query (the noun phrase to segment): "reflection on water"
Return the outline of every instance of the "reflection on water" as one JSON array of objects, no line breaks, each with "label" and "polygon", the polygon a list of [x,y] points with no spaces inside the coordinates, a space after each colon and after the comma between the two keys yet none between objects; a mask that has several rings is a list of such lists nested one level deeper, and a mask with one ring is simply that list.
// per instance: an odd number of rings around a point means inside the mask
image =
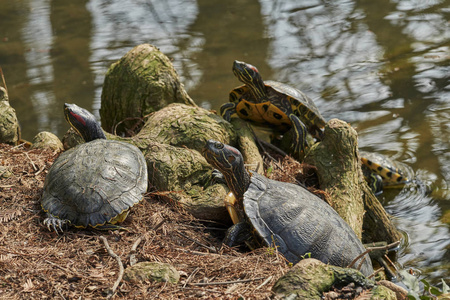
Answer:
[{"label": "reflection on water", "polygon": [[12,106],[16,108],[25,139],[30,139],[41,130],[52,131],[61,137],[68,127],[62,115],[62,103],[69,101],[90,109],[98,116],[102,83],[108,66],[135,46],[142,43],[153,43],[171,58],[191,97],[201,106],[217,110],[227,98],[229,90],[240,84],[231,72],[232,62],[237,59],[251,63],[258,67],[264,78],[284,82],[302,90],[314,100],[326,119],[337,117],[347,121],[357,128],[360,136],[359,143],[362,149],[382,153],[412,166],[418,176],[432,191],[427,195],[413,186],[400,191],[385,191],[381,199],[399,227],[408,233],[408,246],[401,251],[399,261],[403,266],[419,268],[434,278],[450,276],[450,241],[449,225],[440,221],[441,216],[450,210],[450,140],[449,27],[448,8],[444,0],[415,1],[411,0],[387,0],[371,1],[355,0],[319,1],[218,0],[120,1],[86,0],[82,1],[30,0],[14,1],[0,0],[0,62],[6,77]]}]

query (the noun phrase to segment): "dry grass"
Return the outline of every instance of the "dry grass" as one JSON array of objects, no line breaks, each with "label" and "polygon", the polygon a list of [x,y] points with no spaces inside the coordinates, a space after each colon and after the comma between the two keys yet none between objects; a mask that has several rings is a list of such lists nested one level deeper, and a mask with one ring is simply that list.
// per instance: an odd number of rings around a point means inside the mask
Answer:
[{"label": "dry grass", "polygon": [[217,298],[222,299],[266,299],[271,296],[271,288],[275,281],[289,269],[282,256],[264,247],[248,254],[225,248],[219,253],[212,253],[220,247],[225,227],[197,220],[160,195],[148,194],[143,201],[134,207],[124,225],[130,231],[110,232],[69,228],[61,235],[49,231],[42,223],[44,216],[40,208],[40,200],[44,179],[57,153],[40,150],[25,150],[19,147],[0,145],[0,166],[6,167],[12,174],[9,178],[0,178],[0,299],[95,299],[104,298],[117,279],[119,267],[116,260],[109,255],[99,237],[105,235],[111,248],[121,259],[125,268],[129,265],[131,250],[134,243],[141,238],[142,242],[137,246],[136,257],[138,261],[156,261],[169,263],[181,272],[181,281],[176,285],[148,282],[136,284],[122,281],[112,299],[182,299],[186,298],[205,299]]}]

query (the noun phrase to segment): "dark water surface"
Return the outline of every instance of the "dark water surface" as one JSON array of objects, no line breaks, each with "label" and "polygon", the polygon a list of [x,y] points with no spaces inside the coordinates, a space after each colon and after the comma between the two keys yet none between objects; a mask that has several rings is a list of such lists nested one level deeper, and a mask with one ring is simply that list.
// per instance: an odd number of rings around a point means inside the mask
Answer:
[{"label": "dark water surface", "polygon": [[63,117],[62,106],[64,102],[74,102],[93,111],[98,117],[101,89],[107,68],[133,47],[142,43],[150,43],[158,47],[171,58],[189,94],[201,106],[217,110],[228,98],[228,92],[239,83],[231,72],[232,62],[237,59],[252,63],[258,67],[264,78],[284,82],[302,90],[312,98],[326,119],[336,117],[351,123],[358,130],[360,148],[381,153],[410,165],[432,192],[428,195],[414,187],[385,192],[380,198],[388,211],[394,216],[397,226],[408,234],[405,245],[399,254],[399,263],[405,267],[417,268],[433,282],[450,278],[450,80],[450,7],[445,0],[396,0],[274,1],[165,0],[99,1],[0,0],[0,64],[5,75],[12,106],[16,109],[22,128],[23,138],[30,140],[40,131],[47,130],[61,137],[68,128]]}]

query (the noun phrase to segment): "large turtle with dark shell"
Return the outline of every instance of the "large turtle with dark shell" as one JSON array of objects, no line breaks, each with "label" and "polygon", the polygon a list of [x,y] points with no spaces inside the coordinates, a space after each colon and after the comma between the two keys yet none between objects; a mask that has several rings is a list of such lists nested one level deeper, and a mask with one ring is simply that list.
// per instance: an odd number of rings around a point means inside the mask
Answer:
[{"label": "large turtle with dark shell", "polygon": [[256,67],[250,64],[235,60],[233,66],[233,73],[244,85],[237,87],[230,92],[229,99],[230,102],[221,106],[220,113],[226,121],[230,121],[232,115],[237,114],[240,118],[263,124],[269,124],[277,128],[280,132],[284,132],[291,128],[294,128],[293,146],[293,153],[299,153],[307,147],[306,135],[308,130],[315,138],[321,139],[323,129],[326,123],[313,101],[302,92],[292,87],[282,83],[274,81],[264,81]]},{"label": "large turtle with dark shell", "polygon": [[91,227],[106,230],[111,230],[123,228],[116,223],[122,222],[128,214],[130,208],[142,199],[148,185],[147,165],[142,152],[135,146],[122,142],[107,139],[95,117],[88,111],[74,104],[64,104],[64,113],[67,121],[84,139],[86,143],[77,146],[61,154],[52,165],[45,179],[43,195],[41,201],[42,208],[47,214],[44,224],[51,230],[62,230],[62,225],[67,223],[79,228]]},{"label": "large turtle with dark shell", "polygon": [[[347,267],[354,259],[366,250],[352,229],[338,214],[331,206],[301,186],[272,180],[253,172],[246,172],[242,155],[237,149],[214,140],[209,140],[202,152],[207,161],[222,174],[231,192],[225,201],[226,206],[235,225],[230,228],[224,242],[231,246],[247,239],[250,232],[257,232],[255,238],[262,241],[265,245],[274,246],[285,256],[288,261],[295,263],[308,253],[314,258],[336,266]],[[354,266],[361,264],[361,272],[367,276],[373,273],[373,268],[369,257],[366,253]]]}]

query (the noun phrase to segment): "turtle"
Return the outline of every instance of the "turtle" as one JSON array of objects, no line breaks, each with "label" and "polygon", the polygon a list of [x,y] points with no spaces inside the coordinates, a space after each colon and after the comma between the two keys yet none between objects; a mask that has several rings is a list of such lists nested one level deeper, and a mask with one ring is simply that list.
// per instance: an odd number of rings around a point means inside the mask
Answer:
[{"label": "turtle", "polygon": [[391,159],[386,156],[379,153],[363,151],[359,151],[361,158],[362,166],[362,170],[366,180],[374,193],[377,195],[382,193],[384,187],[401,187],[410,182],[413,176],[413,172],[411,168],[405,164]]},{"label": "turtle", "polygon": [[64,114],[67,121],[76,132],[84,138],[84,143],[62,153],[55,161],[51,167],[45,179],[41,205],[48,218],[43,221],[49,230],[63,231],[62,225],[67,224],[80,228],[95,228],[103,230],[115,230],[124,228],[116,224],[123,221],[127,216],[130,208],[141,201],[148,186],[148,178],[146,161],[141,151],[135,146],[124,142],[108,140],[94,116],[89,111],[74,104],[66,104],[64,106]]},{"label": "turtle", "polygon": [[251,64],[236,60],[233,62],[233,73],[244,85],[234,88],[229,95],[229,102],[222,105],[220,109],[220,114],[225,120],[230,121],[232,116],[236,114],[240,118],[262,124],[269,124],[273,126],[282,134],[293,127],[293,153],[301,153],[308,146],[306,136],[308,131],[318,140],[322,139],[323,131],[326,122],[313,101],[301,91],[288,85],[275,81],[268,80],[264,82],[257,68]]},{"label": "turtle", "polygon": [[[330,205],[300,185],[271,180],[257,173],[245,170],[243,157],[239,150],[229,145],[213,140],[208,140],[202,151],[203,156],[213,167],[219,171],[231,191],[225,199],[225,205],[234,224],[227,232],[224,243],[230,246],[241,243],[250,236],[265,245],[277,247],[287,260],[293,264],[297,262],[309,253],[311,257],[336,266],[347,267],[356,258],[366,250],[357,236],[351,228]],[[355,266],[361,265],[361,271],[366,277],[374,272],[369,256],[365,254],[356,262]]]}]

